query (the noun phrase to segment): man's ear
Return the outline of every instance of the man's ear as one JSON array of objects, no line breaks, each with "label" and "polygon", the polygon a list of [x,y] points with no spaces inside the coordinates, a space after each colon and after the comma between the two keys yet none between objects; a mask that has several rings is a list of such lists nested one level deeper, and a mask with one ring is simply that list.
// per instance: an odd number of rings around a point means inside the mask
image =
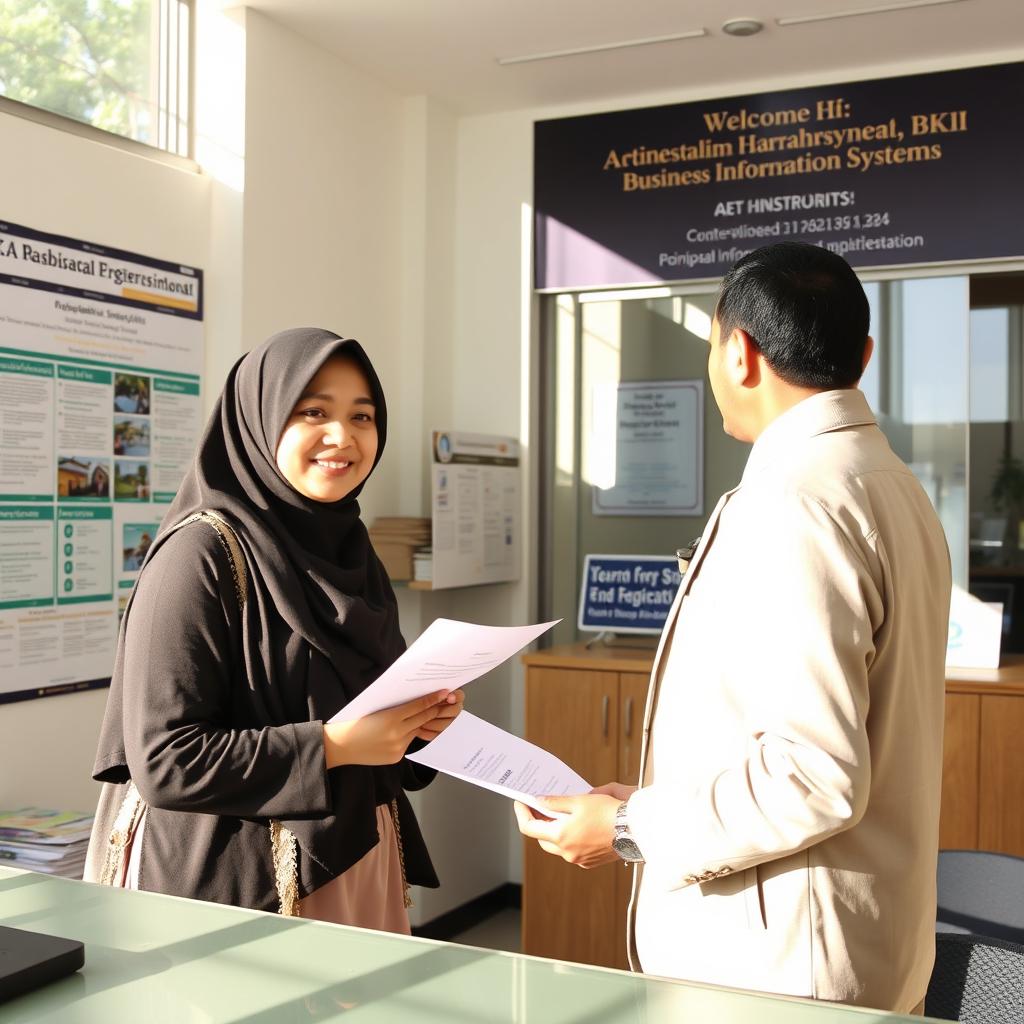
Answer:
[{"label": "man's ear", "polygon": [[761,374],[759,348],[748,333],[736,327],[725,342],[726,347],[724,369],[734,387],[753,387],[759,382]]},{"label": "man's ear", "polygon": [[862,374],[865,372],[872,356],[874,351],[874,340],[871,336],[867,336],[862,359]]}]

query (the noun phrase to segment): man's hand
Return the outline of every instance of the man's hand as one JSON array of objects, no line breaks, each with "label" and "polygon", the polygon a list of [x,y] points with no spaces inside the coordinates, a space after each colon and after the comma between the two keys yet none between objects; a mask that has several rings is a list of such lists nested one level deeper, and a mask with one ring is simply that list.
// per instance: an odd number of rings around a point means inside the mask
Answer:
[{"label": "man's hand", "polygon": [[616,811],[622,800],[615,796],[595,791],[586,795],[571,797],[544,797],[538,801],[557,818],[545,819],[523,804],[515,802],[514,807],[519,828],[523,835],[537,840],[545,851],[586,869],[619,860],[612,847]]},{"label": "man's hand", "polygon": [[591,794],[602,794],[614,797],[620,803],[627,801],[637,789],[639,787],[613,782],[595,788],[591,790]]}]

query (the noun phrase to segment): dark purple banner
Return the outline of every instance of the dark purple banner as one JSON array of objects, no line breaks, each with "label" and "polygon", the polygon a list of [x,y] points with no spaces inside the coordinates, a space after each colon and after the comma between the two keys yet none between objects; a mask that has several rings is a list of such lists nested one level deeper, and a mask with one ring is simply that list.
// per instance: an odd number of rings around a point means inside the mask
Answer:
[{"label": "dark purple banner", "polygon": [[746,251],[780,240],[800,240],[830,247],[859,268],[1024,256],[1024,63],[1001,65],[545,121],[535,124],[535,287],[559,290],[719,277]]}]

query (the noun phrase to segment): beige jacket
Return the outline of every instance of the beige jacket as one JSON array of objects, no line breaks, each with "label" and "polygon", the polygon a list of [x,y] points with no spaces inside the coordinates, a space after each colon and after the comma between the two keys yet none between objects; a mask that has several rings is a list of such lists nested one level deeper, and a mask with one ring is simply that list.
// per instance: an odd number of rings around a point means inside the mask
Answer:
[{"label": "beige jacket", "polygon": [[628,802],[628,824],[647,862],[638,872],[629,919],[632,962],[646,973],[908,1012],[923,999],[933,962],[946,641],[951,584],[949,555],[942,527],[920,484],[889,447],[860,390],[841,390],[813,395],[774,421],[754,444],[740,486],[724,496],[713,514],[668,618],[652,675],[639,789]]}]

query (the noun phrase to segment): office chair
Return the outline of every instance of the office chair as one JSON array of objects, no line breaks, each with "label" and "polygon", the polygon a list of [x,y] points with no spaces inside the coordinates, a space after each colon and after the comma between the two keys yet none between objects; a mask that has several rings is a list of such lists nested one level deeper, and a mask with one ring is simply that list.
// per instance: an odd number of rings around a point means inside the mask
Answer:
[{"label": "office chair", "polygon": [[937,931],[976,935],[1024,944],[1024,858],[977,850],[942,850],[938,858],[938,887]]},{"label": "office chair", "polygon": [[1024,945],[1001,940],[954,933],[938,933],[936,937],[936,960],[926,996],[925,1015],[970,1024],[1020,1024],[1024,1019]]}]

